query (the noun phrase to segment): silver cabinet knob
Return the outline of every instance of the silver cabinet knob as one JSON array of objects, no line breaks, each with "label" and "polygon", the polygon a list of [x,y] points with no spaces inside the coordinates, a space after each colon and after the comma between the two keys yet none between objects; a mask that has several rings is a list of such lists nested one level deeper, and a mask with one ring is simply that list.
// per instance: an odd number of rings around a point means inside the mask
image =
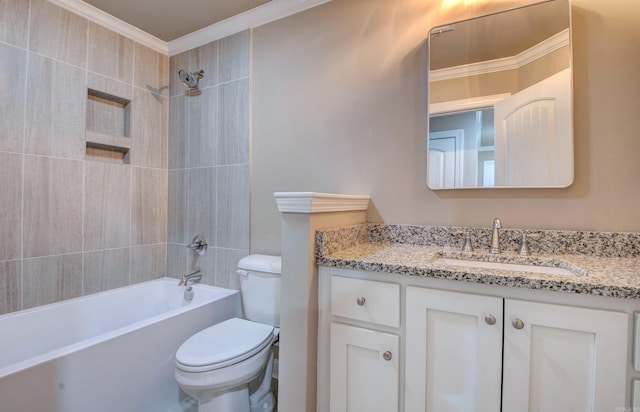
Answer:
[{"label": "silver cabinet knob", "polygon": [[522,329],[524,326],[524,322],[520,319],[516,318],[516,319],[512,321],[512,324],[515,329]]},{"label": "silver cabinet knob", "polygon": [[362,306],[364,306],[366,302],[366,299],[363,297],[358,297],[356,300],[357,305]]},{"label": "silver cabinet knob", "polygon": [[383,354],[383,359],[387,361],[390,361],[392,358],[392,353],[389,351],[385,351]]},{"label": "silver cabinet knob", "polygon": [[486,315],[484,319],[487,324],[490,325],[494,325],[496,322],[496,318],[492,315],[488,314],[490,315]]}]

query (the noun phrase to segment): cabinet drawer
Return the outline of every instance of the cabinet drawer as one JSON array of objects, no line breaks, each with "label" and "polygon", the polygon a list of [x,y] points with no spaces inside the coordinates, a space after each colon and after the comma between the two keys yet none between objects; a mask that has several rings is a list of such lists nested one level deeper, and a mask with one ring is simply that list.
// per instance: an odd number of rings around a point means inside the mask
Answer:
[{"label": "cabinet drawer", "polygon": [[393,327],[400,327],[400,288],[399,284],[335,276],[333,275],[331,285],[331,314],[338,316]]}]

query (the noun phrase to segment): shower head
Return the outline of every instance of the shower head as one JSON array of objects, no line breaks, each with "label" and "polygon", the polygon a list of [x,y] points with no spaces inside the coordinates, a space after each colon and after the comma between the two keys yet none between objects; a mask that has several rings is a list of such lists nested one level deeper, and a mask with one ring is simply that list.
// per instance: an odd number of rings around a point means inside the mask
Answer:
[{"label": "shower head", "polygon": [[178,76],[181,82],[187,87],[191,89],[197,88],[199,80],[204,76],[204,69],[197,72],[190,72],[181,68],[178,72]]}]

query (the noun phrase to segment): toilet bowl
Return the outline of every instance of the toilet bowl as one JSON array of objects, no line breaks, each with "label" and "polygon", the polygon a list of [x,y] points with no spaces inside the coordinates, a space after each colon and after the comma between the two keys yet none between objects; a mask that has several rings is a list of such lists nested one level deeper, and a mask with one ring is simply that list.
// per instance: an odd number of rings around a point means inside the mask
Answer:
[{"label": "toilet bowl", "polygon": [[[259,318],[259,322],[247,319],[233,318],[209,327],[193,335],[180,346],[176,353],[175,379],[184,392],[198,399],[198,412],[268,412],[273,410],[275,399],[270,390],[272,365],[273,361],[272,346],[278,335],[279,313],[277,309],[279,305],[279,286],[280,258],[275,256],[251,255],[240,260],[238,272],[241,276],[241,288],[246,317]],[[262,380],[259,388],[250,394],[248,384],[262,375]]]}]

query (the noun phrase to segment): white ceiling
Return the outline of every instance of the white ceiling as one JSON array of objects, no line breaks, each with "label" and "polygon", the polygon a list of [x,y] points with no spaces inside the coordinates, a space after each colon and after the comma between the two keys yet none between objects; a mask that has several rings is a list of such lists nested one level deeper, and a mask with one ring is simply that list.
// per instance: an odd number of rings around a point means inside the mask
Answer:
[{"label": "white ceiling", "polygon": [[267,3],[271,0],[84,0],[85,2],[162,40],[168,42],[180,37]]}]

